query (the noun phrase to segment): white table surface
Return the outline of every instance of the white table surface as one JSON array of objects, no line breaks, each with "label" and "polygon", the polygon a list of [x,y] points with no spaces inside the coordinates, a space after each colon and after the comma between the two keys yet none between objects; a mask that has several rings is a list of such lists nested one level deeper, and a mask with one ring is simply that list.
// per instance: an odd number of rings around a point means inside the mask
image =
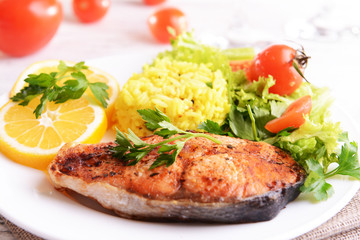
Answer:
[{"label": "white table surface", "polygon": [[[21,72],[29,65],[37,61],[49,59],[57,59],[77,61],[99,58],[116,55],[146,52],[158,52],[170,46],[157,43],[151,35],[146,23],[147,17],[157,9],[166,6],[174,6],[182,10],[187,16],[189,23],[189,29],[193,29],[195,33],[204,39],[214,40],[226,47],[226,39],[232,39],[231,46],[241,46],[240,41],[254,38],[253,32],[235,38],[229,29],[233,28],[236,24],[246,23],[250,30],[260,31],[265,40],[276,42],[291,39],[296,41],[304,46],[311,57],[307,71],[309,80],[314,84],[320,86],[329,86],[337,102],[356,122],[360,122],[360,38],[320,40],[304,40],[292,38],[284,32],[286,24],[302,17],[314,15],[324,1],[295,1],[275,0],[271,1],[209,0],[169,0],[164,4],[157,6],[144,6],[140,0],[128,1],[114,0],[106,17],[97,23],[85,24],[78,22],[71,10],[71,0],[62,0],[64,11],[64,19],[57,33],[50,43],[38,52],[22,58],[13,58],[0,53],[0,95],[7,94]],[[341,16],[335,14],[328,22],[334,22],[351,17],[355,9],[360,9],[358,1],[352,0],[342,1],[343,6]],[[360,25],[359,18],[353,19]]]}]

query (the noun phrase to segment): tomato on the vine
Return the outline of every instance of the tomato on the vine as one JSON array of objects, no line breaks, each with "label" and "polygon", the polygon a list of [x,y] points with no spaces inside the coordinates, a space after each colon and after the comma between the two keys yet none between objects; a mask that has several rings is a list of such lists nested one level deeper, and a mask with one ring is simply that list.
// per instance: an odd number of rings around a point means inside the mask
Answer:
[{"label": "tomato on the vine", "polygon": [[273,133],[278,133],[278,132],[287,128],[297,128],[301,126],[301,125],[305,123],[305,120],[304,115],[308,115],[311,111],[312,105],[311,97],[309,94],[298,99],[289,105],[287,109],[285,111],[280,117],[270,121],[265,125],[265,128],[269,131]]},{"label": "tomato on the vine", "polygon": [[253,81],[257,81],[261,77],[267,77],[270,75],[275,79],[276,83],[269,90],[270,93],[275,93],[281,95],[289,95],[295,91],[302,84],[303,78],[294,66],[294,61],[300,71],[302,72],[308,58],[303,51],[298,51],[286,45],[278,45],[272,45],[256,55],[247,73],[249,80]]},{"label": "tomato on the vine", "polygon": [[150,6],[154,5],[157,5],[162,3],[166,1],[167,0],[143,0],[143,2],[147,5],[152,5]]},{"label": "tomato on the vine", "polygon": [[73,0],[73,9],[77,17],[81,22],[88,23],[97,21],[103,18],[107,12],[111,4],[111,0]]},{"label": "tomato on the vine", "polygon": [[5,54],[18,57],[28,55],[33,53],[45,46],[54,36],[63,18],[62,5],[55,0],[2,0],[0,3],[0,51],[4,52]]},{"label": "tomato on the vine", "polygon": [[174,8],[164,8],[152,14],[148,19],[148,24],[151,31],[153,35],[159,42],[164,43],[169,43],[171,38],[174,38],[187,30],[187,20],[183,12],[178,9]]}]

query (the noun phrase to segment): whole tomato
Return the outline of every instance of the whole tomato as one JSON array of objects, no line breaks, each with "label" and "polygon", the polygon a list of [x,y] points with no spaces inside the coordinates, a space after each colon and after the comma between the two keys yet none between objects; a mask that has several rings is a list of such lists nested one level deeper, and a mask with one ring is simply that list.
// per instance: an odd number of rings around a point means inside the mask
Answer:
[{"label": "whole tomato", "polygon": [[111,0],[73,0],[73,9],[75,13],[75,14],[80,21],[86,23],[95,22],[103,18],[107,12],[111,4]]},{"label": "whole tomato", "polygon": [[54,36],[63,18],[62,5],[55,0],[0,0],[0,51],[4,52],[5,54],[18,57],[28,55],[33,53],[45,46]]},{"label": "whole tomato", "polygon": [[[177,36],[181,34],[187,30],[187,20],[183,12],[176,8],[166,8],[159,10],[152,14],[148,19],[148,25],[153,35],[159,42],[164,43],[169,43],[171,38]],[[169,31],[174,30],[173,34]]]},{"label": "whole tomato", "polygon": [[298,51],[286,45],[280,44],[272,45],[265,49],[263,51],[256,55],[252,63],[247,71],[247,75],[250,81],[257,81],[261,77],[268,77],[270,74],[275,80],[275,85],[269,88],[269,92],[274,93],[281,95],[289,95],[295,91],[301,84],[303,80],[303,76],[298,72],[294,66],[294,62],[299,68],[302,72],[305,66],[306,66],[306,62],[309,57],[306,56],[303,51]]}]

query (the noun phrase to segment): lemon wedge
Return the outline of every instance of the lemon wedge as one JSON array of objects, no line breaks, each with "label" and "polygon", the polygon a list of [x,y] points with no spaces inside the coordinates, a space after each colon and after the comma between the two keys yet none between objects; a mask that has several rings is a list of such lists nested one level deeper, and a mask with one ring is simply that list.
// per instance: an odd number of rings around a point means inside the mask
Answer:
[{"label": "lemon wedge", "polygon": [[34,99],[26,106],[21,106],[14,102],[10,101],[3,106],[0,110],[0,151],[9,158],[19,163],[36,169],[45,170],[48,165],[62,145],[68,142],[93,143],[100,142],[106,132],[107,126],[107,121],[106,114],[103,108],[90,97],[86,96],[76,100],[70,100],[61,104],[47,103],[45,110],[37,120],[33,112],[39,102],[39,98]]}]

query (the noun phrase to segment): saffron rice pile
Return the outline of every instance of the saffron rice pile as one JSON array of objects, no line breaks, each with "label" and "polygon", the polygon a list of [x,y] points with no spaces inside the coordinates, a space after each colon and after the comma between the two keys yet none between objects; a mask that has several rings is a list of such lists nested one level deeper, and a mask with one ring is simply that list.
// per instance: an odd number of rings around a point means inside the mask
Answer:
[{"label": "saffron rice pile", "polygon": [[126,132],[130,128],[133,132],[139,136],[145,136],[152,133],[146,129],[143,121],[137,112],[138,109],[150,108],[152,109],[157,108],[166,114],[174,125],[184,130],[196,130],[199,124],[208,119],[221,124],[229,111],[230,107],[227,84],[220,70],[214,71],[210,70],[209,65],[199,64],[187,62],[176,61],[165,58],[160,59],[156,59],[152,65],[145,65],[142,73],[133,75],[123,87],[120,93],[115,106],[116,112],[114,116],[115,126],[120,130]]}]

